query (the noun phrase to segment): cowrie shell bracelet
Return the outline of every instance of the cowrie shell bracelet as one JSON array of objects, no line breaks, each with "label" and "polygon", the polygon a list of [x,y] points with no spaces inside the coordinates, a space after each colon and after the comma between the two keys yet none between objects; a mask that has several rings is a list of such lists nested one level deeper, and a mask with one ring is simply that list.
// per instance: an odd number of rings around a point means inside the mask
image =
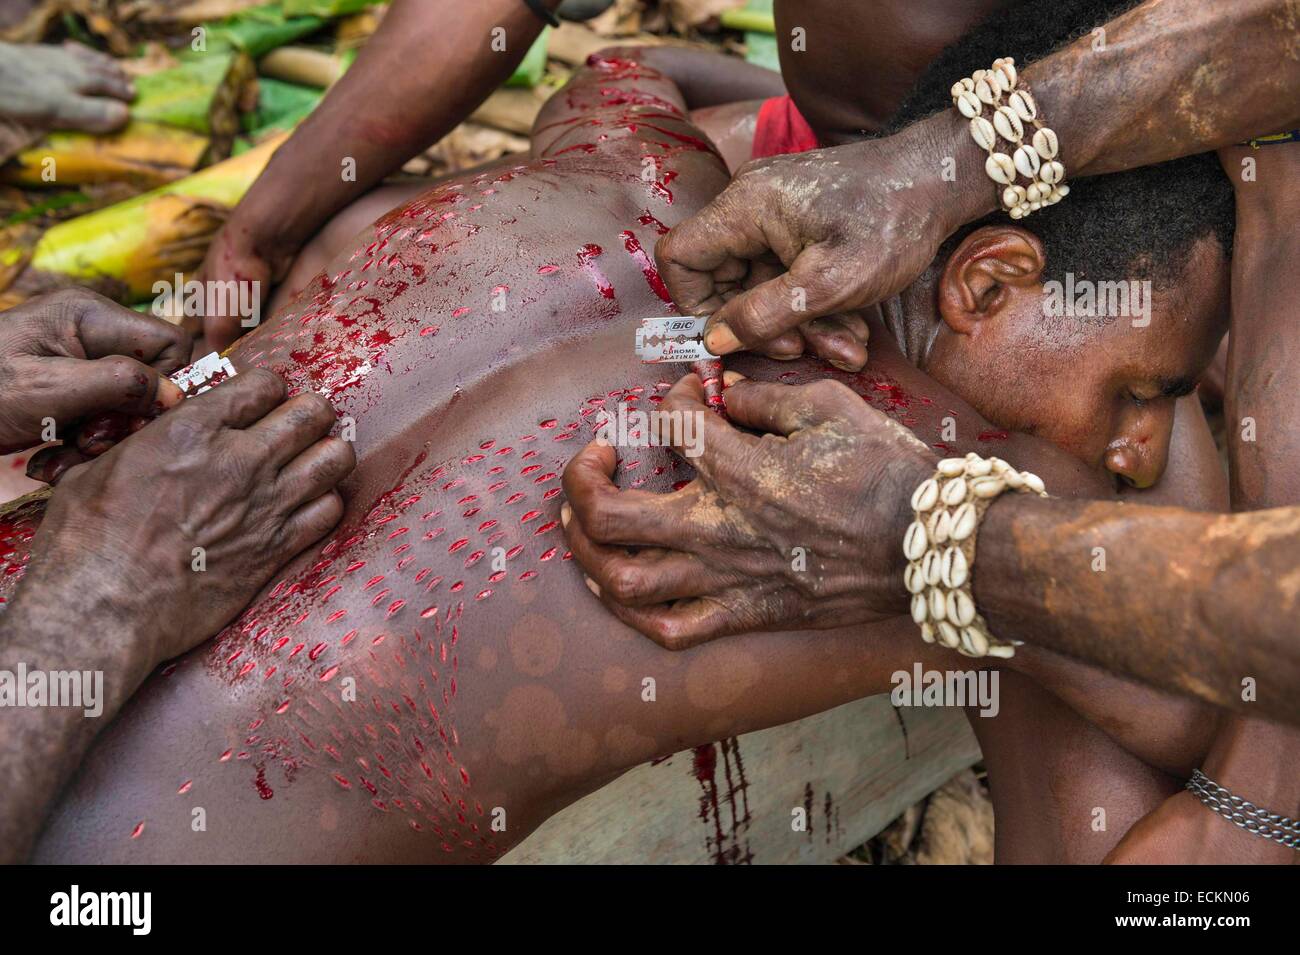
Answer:
[{"label": "cowrie shell bracelet", "polygon": [[904,574],[904,583],[911,596],[911,613],[926,643],[937,643],[971,657],[1011,658],[1019,641],[1006,642],[994,637],[975,606],[972,584],[978,526],[990,504],[1007,489],[1047,497],[1042,479],[1027,471],[1018,472],[999,457],[983,458],[971,452],[963,458],[941,459],[934,476],[919,484],[910,501],[916,518],[906,532],[902,548],[909,562]]},{"label": "cowrie shell bracelet", "polygon": [[[1014,219],[1020,219],[1041,208],[1058,202],[1070,192],[1064,181],[1065,167],[1058,159],[1059,143],[1055,132],[1041,123],[1033,97],[1027,89],[1017,88],[1018,78],[1013,57],[995,59],[991,70],[980,70],[954,84],[950,90],[954,104],[962,115],[970,121],[970,132],[976,144],[987,152],[985,171],[998,184],[1002,208]],[[1010,148],[1010,152],[998,151],[1003,141]],[[985,105],[991,108],[990,118],[984,115]]]}]

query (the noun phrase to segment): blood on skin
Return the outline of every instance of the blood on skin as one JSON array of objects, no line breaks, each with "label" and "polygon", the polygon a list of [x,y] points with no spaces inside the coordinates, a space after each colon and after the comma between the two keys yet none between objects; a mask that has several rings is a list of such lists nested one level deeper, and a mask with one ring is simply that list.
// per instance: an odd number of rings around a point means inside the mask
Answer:
[{"label": "blood on skin", "polygon": [[35,536],[43,509],[43,502],[31,501],[0,517],[0,604],[6,602],[5,592],[10,593],[24,574],[27,562],[30,558],[30,545]]},{"label": "blood on skin", "polygon": [[[242,699],[260,701],[234,725],[259,728],[208,741],[207,759],[268,799],[304,767],[333,779],[341,800],[357,799],[356,808],[406,815],[409,829],[470,860],[491,860],[501,852],[471,791],[471,768],[464,763],[458,726],[462,641],[474,652],[475,609],[500,600],[513,587],[543,589],[546,571],[573,559],[562,543],[557,511],[558,477],[600,402],[637,401],[646,389],[638,385],[590,396],[563,418],[540,416],[524,433],[475,436],[478,454],[431,444],[440,460],[413,451],[403,472],[370,496],[361,516],[340,527],[304,567],[281,580],[202,650],[203,669]],[[287,380],[292,394],[314,390],[330,399],[340,415],[359,419],[383,397],[383,381],[428,368],[459,374],[435,362],[487,309],[473,306],[480,289],[509,290],[490,276],[517,254],[515,249],[471,275],[451,251],[508,208],[558,162],[553,158],[494,175],[443,184],[378,220],[348,266],[316,277],[275,320],[241,342],[233,355],[239,367],[268,366]],[[714,150],[706,141],[645,122],[683,119],[673,104],[630,93],[567,128],[608,132],[612,143],[632,121],[655,130],[665,160],[678,150]],[[735,741],[723,742],[724,782],[714,782],[717,803],[732,813],[731,838],[713,841],[731,862],[748,859],[738,834],[748,823],[747,784]],[[40,508],[8,514],[0,525],[0,575],[20,576]],[[468,541],[507,549],[509,581],[487,560],[475,558],[445,577],[432,571],[452,546],[481,555]],[[604,250],[594,242],[579,245],[576,264],[591,277],[595,303],[616,301],[613,284],[599,267]],[[666,304],[670,301],[652,259],[630,229],[620,239],[650,288]],[[410,292],[428,286],[448,306],[442,332]],[[642,467],[666,486],[680,467],[666,451]],[[534,263],[536,289],[554,287],[547,278],[572,268],[561,259]],[[640,75],[633,63],[599,63],[608,85]],[[667,228],[648,208],[631,218],[659,235]],[[635,173],[612,172],[607,162],[593,174],[646,186]],[[562,160],[579,175],[593,162],[579,151]],[[721,387],[719,362],[700,371],[710,390]],[[343,676],[355,679],[355,702],[344,700],[338,689]],[[530,288],[512,292],[512,310],[531,303]],[[510,449],[523,447],[519,466],[509,467]],[[332,600],[347,607],[313,613]],[[583,320],[609,317],[609,312],[590,311]],[[649,197],[667,202],[672,194],[652,191]]]},{"label": "blood on skin", "polygon": [[638,222],[642,225],[647,226],[652,226],[659,235],[667,234],[670,229],[646,209],[638,218]]},{"label": "blood on skin", "polygon": [[589,275],[593,283],[602,296],[607,299],[614,300],[616,296],[613,286],[593,261],[605,252],[598,244],[587,244],[576,254],[580,268]]},{"label": "blood on skin", "polygon": [[623,240],[626,251],[639,265],[649,287],[665,303],[672,305],[672,297],[661,277],[655,264],[648,256],[635,235],[630,231],[624,231],[619,235]]},{"label": "blood on skin", "polygon": [[[488,562],[466,561],[475,574],[443,591],[450,600],[415,604],[397,594],[408,593],[429,568],[395,569],[390,539],[407,534],[418,503],[426,516],[461,513],[466,503],[494,506],[497,516],[458,518],[474,533],[513,525],[523,532],[507,550],[507,559],[526,562],[512,574],[520,583],[539,579],[538,571],[557,555],[558,520],[538,521],[545,512],[534,503],[551,495],[564,458],[554,457],[525,465],[513,479],[491,463],[533,435],[495,437],[479,442],[480,452],[434,463],[421,454],[390,489],[381,494],[357,524],[339,529],[304,571],[281,580],[218,637],[206,655],[208,671],[229,682],[274,677],[282,693],[255,721],[264,731],[240,757],[261,759],[254,785],[261,797],[269,800],[271,764],[302,766],[341,765],[341,743],[382,758],[388,771],[366,776],[362,787],[373,809],[407,814],[410,831],[431,833],[468,858],[492,859],[499,852],[487,831],[474,832],[451,806],[470,799],[470,771],[457,756],[456,700],[461,633],[471,607],[492,600],[496,573]],[[305,649],[309,641],[291,639],[320,593],[346,585],[362,593],[381,586],[388,591],[376,616]],[[349,706],[324,688],[343,668],[358,680],[357,703]],[[343,649],[361,632],[373,647],[392,644],[387,658],[342,656]],[[587,397],[581,408],[597,408],[601,402],[637,400],[642,386]],[[446,549],[455,552],[468,547],[472,534],[459,534]],[[437,576],[421,589],[436,596],[443,578]],[[541,431],[556,430],[559,419],[544,419],[536,424]],[[366,576],[338,575],[365,567],[378,568]],[[402,714],[402,730],[380,714]],[[502,495],[517,480],[522,490]],[[334,773],[341,790],[348,776]],[[230,761],[229,747],[217,759]]]}]

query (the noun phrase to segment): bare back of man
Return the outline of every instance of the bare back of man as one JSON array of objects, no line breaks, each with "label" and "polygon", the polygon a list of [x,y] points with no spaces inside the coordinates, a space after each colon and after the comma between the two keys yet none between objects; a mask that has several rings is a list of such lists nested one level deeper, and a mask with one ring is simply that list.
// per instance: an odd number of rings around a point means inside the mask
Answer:
[{"label": "bare back of man", "polygon": [[[918,660],[941,668],[955,659],[920,644],[909,621],[804,634],[754,634],[679,655],[665,653],[610,618],[593,602],[566,556],[558,525],[558,474],[600,413],[621,404],[650,411],[673,377],[631,356],[631,330],[638,318],[668,310],[648,249],[661,230],[699,207],[726,182],[722,164],[681,116],[672,85],[633,63],[605,62],[569,90],[542,121],[552,123],[542,159],[501,173],[447,183],[381,220],[355,252],[341,257],[285,312],[242,342],[232,357],[238,367],[271,366],[298,387],[330,394],[356,438],[359,467],[347,485],[344,527],[322,551],[304,556],[219,639],[156,674],[102,739],[55,814],[36,854],[42,860],[204,861],[488,861],[515,843],[555,809],[647,758],[798,717],[889,688],[889,674]],[[980,433],[980,419],[881,342],[869,372],[850,379],[865,397],[928,434],[942,413],[960,409],[963,433]],[[1195,706],[1152,706],[1150,721],[1160,722],[1150,761],[1178,769],[1206,743],[1181,727]],[[624,452],[622,482],[664,491],[690,474],[661,448]],[[1142,766],[1126,785],[1132,796],[1110,817],[1115,838],[1177,785],[1159,771]],[[1067,485],[1080,466],[1041,442],[1010,437],[1005,452]],[[754,360],[750,372],[776,377],[813,371]],[[1102,738],[1099,760],[1132,761]],[[1048,850],[1038,843],[1020,847],[1025,859]]]}]

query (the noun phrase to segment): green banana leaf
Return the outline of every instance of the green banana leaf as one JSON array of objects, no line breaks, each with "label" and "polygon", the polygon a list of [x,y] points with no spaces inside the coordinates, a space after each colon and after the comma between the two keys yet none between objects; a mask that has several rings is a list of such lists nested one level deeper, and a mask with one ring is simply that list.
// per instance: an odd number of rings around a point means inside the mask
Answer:
[{"label": "green banana leaf", "polygon": [[234,63],[235,53],[212,52],[189,58],[176,67],[137,77],[135,81],[137,95],[130,109],[134,119],[182,128],[205,135],[211,134],[210,118],[218,91],[226,80]]},{"label": "green banana leaf", "polygon": [[330,18],[349,15],[360,12],[368,7],[380,4],[387,0],[283,0],[283,11],[286,16],[299,16],[306,15]]},{"label": "green banana leaf", "polygon": [[[327,20],[314,16],[288,16],[280,3],[270,3],[242,11],[227,18],[204,25],[208,52],[231,48],[247,53],[252,58],[257,58],[272,50],[312,33],[324,26]],[[191,56],[203,54],[191,52]]]},{"label": "green banana leaf", "polygon": [[259,96],[257,108],[241,117],[245,133],[256,136],[272,129],[288,129],[307,116],[321,101],[324,92],[320,89],[263,77],[258,80]]},{"label": "green banana leaf", "polygon": [[508,87],[524,87],[531,88],[538,85],[545,74],[547,62],[547,47],[550,28],[545,27],[514,72],[504,84]]}]

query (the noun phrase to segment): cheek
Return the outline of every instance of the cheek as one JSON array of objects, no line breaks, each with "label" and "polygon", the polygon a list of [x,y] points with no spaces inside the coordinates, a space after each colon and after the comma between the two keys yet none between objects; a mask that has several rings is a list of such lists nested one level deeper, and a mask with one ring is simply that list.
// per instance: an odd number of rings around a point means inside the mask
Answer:
[{"label": "cheek", "polygon": [[1084,392],[1065,386],[1048,407],[1046,418],[1039,426],[1038,435],[1090,465],[1100,466],[1113,429],[1103,402],[1086,399]]},{"label": "cheek", "polygon": [[1054,362],[1050,370],[1037,368],[1031,363],[1025,363],[1006,384],[1006,388],[996,389],[1003,427],[1033,433],[1092,466],[1100,463],[1113,428],[1111,405],[1098,386],[1077,373],[1080,369],[1070,370]]}]

